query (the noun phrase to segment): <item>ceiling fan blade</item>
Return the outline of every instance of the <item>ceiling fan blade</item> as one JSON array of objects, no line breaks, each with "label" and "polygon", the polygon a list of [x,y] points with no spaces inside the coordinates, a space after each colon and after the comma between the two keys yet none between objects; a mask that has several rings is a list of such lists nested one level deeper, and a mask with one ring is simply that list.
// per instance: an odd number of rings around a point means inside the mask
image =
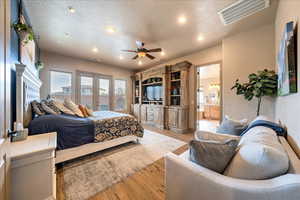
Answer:
[{"label": "ceiling fan blade", "polygon": [[147,57],[151,59],[155,59],[155,57],[149,54],[146,54]]},{"label": "ceiling fan blade", "polygon": [[137,55],[132,58],[134,60],[138,58],[138,55]]},{"label": "ceiling fan blade", "polygon": [[123,50],[121,51],[128,52],[132,52],[137,53],[137,51],[133,50]]},{"label": "ceiling fan blade", "polygon": [[137,44],[138,48],[143,48],[144,44],[144,43],[140,41],[136,41],[136,46]]},{"label": "ceiling fan blade", "polygon": [[155,48],[157,49],[152,49],[146,51],[148,52],[161,52],[163,50],[160,48]]}]

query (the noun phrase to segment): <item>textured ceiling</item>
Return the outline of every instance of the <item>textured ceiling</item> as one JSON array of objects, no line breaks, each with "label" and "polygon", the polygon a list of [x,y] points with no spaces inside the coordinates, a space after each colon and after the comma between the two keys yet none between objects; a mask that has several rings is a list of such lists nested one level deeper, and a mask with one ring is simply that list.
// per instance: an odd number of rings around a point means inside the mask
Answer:
[{"label": "textured ceiling", "polygon": [[[27,11],[35,33],[40,36],[39,44],[42,49],[70,56],[92,60],[130,69],[137,70],[158,64],[168,60],[194,52],[219,43],[225,36],[232,33],[249,29],[265,24],[273,22],[275,16],[277,5],[277,0],[271,0],[271,7],[229,26],[224,26],[221,22],[217,12],[237,0],[24,0],[25,8]],[[140,40],[146,43],[145,48],[154,48],[161,47],[166,55],[161,57],[160,53],[151,53],[157,58],[152,61],[146,58],[142,58],[143,65],[139,66],[137,60],[132,60],[133,54],[121,52],[122,49],[136,49],[135,40]],[[185,24],[179,24],[176,19],[180,16],[185,16],[187,20]],[[109,26],[114,27],[116,33],[108,33],[105,29]],[[75,9],[75,13],[70,13],[68,9],[70,6]],[[199,35],[203,36],[205,40],[197,41]],[[98,47],[98,52],[96,53],[91,50]],[[123,60],[119,60],[120,55],[123,55]],[[65,33],[69,34],[68,38]]]}]

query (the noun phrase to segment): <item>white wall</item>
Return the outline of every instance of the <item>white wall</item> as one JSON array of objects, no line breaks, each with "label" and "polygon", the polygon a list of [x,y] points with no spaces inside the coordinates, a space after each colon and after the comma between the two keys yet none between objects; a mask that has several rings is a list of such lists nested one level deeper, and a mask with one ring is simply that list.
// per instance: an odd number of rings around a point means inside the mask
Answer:
[{"label": "white wall", "polygon": [[213,47],[185,56],[181,57],[168,61],[157,66],[154,67],[157,67],[167,65],[175,64],[179,62],[186,61],[184,60],[191,62],[193,65],[190,70],[189,77],[189,86],[190,100],[189,125],[191,129],[195,129],[196,105],[196,96],[195,98],[196,92],[196,66],[203,65],[220,61],[222,60],[222,45],[218,45]]},{"label": "white wall", "polygon": [[[236,79],[238,78],[243,82],[248,80],[248,74],[267,68],[270,69],[275,69],[275,64],[274,25],[270,24],[247,31],[238,33],[227,37],[223,39],[222,44],[198,52],[193,54],[175,59],[164,63],[158,66],[173,64],[186,60],[192,63],[193,67],[191,68],[189,77],[190,89],[190,113],[189,115],[190,127],[194,128],[196,104],[195,100],[196,88],[196,79],[195,81],[196,66],[208,64],[208,63],[221,62],[222,80],[222,90],[223,94],[222,98],[223,110],[223,115],[227,114],[234,118],[245,118],[252,119],[256,117],[257,102],[255,98],[251,103],[246,100],[242,96],[238,96],[230,89],[234,84]],[[261,110],[261,114],[274,118],[274,99],[270,98],[264,98]]]},{"label": "white wall", "polygon": [[41,90],[41,98],[46,98],[50,91],[50,75],[49,71],[54,70],[70,72],[73,74],[72,84],[73,88],[72,97],[73,101],[75,98],[75,74],[77,70],[88,72],[98,73],[111,76],[115,79],[122,79],[127,80],[127,111],[131,110],[130,109],[130,105],[132,102],[132,82],[130,76],[133,75],[133,71],[124,69],[95,62],[85,60],[77,58],[70,57],[50,52],[43,51],[41,55],[41,59],[45,65],[44,69],[40,72],[40,77],[43,83]]},{"label": "white wall", "polygon": [[[298,56],[297,54],[298,62],[298,93],[289,95],[290,96],[279,97],[276,99],[275,114],[275,118],[282,121],[288,128],[288,133],[290,137],[289,140],[294,146],[299,156],[300,154],[300,149],[299,151],[300,143],[300,124],[299,122],[300,104],[300,59],[299,61],[300,55],[300,39],[299,41],[300,25],[298,21]],[[278,52],[279,46],[280,41],[283,34],[285,24],[291,21],[295,20],[299,21],[300,15],[300,2],[297,0],[281,0],[279,3],[276,17],[275,26],[275,38],[276,52]],[[274,61],[277,59],[274,57]]]},{"label": "white wall", "polygon": [[[234,84],[236,79],[239,78],[243,82],[248,81],[248,74],[267,68],[270,69],[275,69],[274,31],[274,25],[266,25],[246,32],[242,32],[228,37],[223,40],[223,66],[222,70],[223,90],[223,115],[225,114],[235,118],[246,118],[251,119],[256,116],[257,100],[253,99],[250,103],[242,96],[238,96],[230,89]],[[262,104],[261,113],[272,118],[274,117],[274,99],[268,98],[264,98]]]}]

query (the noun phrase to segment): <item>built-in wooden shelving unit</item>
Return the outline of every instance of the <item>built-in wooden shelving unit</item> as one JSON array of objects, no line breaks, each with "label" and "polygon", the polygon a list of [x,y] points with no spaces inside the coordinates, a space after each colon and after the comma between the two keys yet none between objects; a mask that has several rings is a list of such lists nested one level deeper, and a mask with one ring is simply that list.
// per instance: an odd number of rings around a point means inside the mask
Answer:
[{"label": "built-in wooden shelving unit", "polygon": [[188,92],[188,74],[191,63],[185,61],[173,65],[169,65],[157,68],[153,68],[136,74],[133,78],[133,85],[135,91],[133,97],[134,103],[132,106],[132,112],[142,123],[155,126],[162,129],[169,129],[179,133],[183,133],[189,129],[188,122],[189,97]]},{"label": "built-in wooden shelving unit", "polygon": [[140,81],[139,80],[135,80],[134,83],[134,85],[135,89],[134,87],[135,91],[134,89],[135,93],[134,102],[135,104],[139,104],[140,100]]},{"label": "built-in wooden shelving unit", "polygon": [[149,104],[162,105],[163,103],[163,80],[162,82],[163,78],[161,77],[152,77],[142,81],[142,104]]},{"label": "built-in wooden shelving unit", "polygon": [[180,106],[181,92],[181,81],[180,77],[181,72],[179,71],[175,71],[177,72],[171,72],[170,75],[171,88],[170,89],[170,102],[169,104],[173,106]]}]

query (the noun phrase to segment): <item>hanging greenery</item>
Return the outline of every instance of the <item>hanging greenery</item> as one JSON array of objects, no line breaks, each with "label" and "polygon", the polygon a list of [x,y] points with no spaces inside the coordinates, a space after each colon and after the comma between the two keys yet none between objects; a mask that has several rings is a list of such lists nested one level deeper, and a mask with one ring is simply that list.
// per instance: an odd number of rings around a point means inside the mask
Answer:
[{"label": "hanging greenery", "polygon": [[[44,68],[44,64],[41,60],[41,50],[38,46],[37,44],[36,46],[38,50],[37,55],[37,60],[38,60],[35,64],[35,66],[38,72],[42,69]],[[40,37],[38,36],[37,35],[36,40],[39,41]]]},{"label": "hanging greenery", "polygon": [[42,69],[44,68],[44,63],[39,60],[35,63],[35,66],[38,72]]},{"label": "hanging greenery", "polygon": [[13,27],[19,35],[20,36],[23,43],[26,44],[30,41],[33,41],[34,39],[34,34],[32,28],[33,27],[31,27],[26,24],[21,22],[17,22],[12,25]]},{"label": "hanging greenery", "polygon": [[231,90],[236,89],[236,94],[239,95],[243,95],[246,100],[251,101],[255,96],[258,100],[257,111],[257,116],[259,116],[260,112],[261,103],[262,97],[266,96],[270,96],[272,97],[276,96],[277,92],[277,81],[278,77],[275,71],[266,69],[262,71],[258,71],[257,74],[253,73],[248,76],[249,81],[246,83],[240,83],[238,78],[235,83],[235,84],[231,89]]}]

